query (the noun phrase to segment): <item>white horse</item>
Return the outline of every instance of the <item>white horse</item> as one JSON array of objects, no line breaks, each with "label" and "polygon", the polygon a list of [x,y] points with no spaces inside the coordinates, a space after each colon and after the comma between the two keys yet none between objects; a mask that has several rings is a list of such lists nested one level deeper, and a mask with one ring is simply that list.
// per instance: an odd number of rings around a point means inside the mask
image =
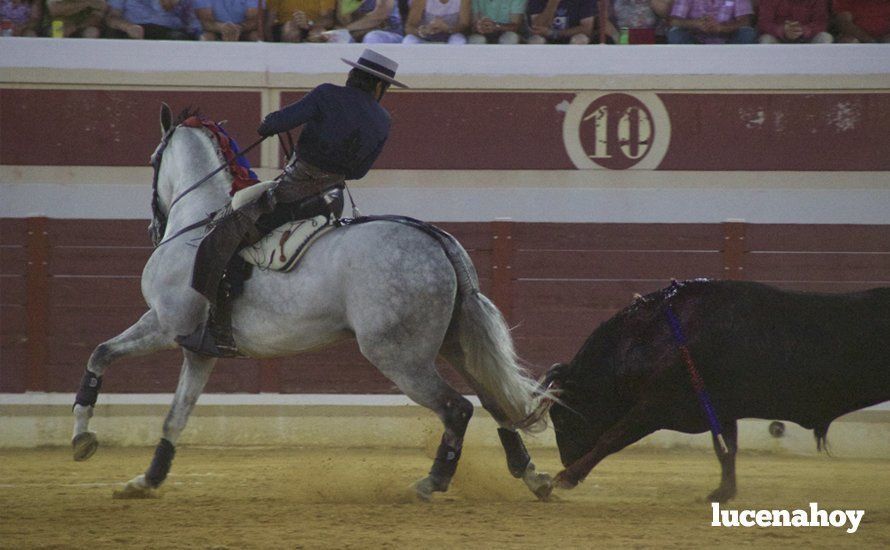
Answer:
[{"label": "white horse", "polygon": [[[321,236],[291,273],[260,271],[246,282],[243,295],[234,301],[233,332],[238,349],[250,357],[279,357],[321,347],[346,338],[355,338],[363,355],[413,401],[435,412],[444,424],[444,433],[430,475],[414,483],[417,496],[428,501],[435,491],[446,491],[457,466],[466,427],[474,409],[471,403],[441,379],[434,362],[440,354],[464,376],[498,424],[510,471],[542,499],[547,499],[553,486],[550,476],[536,471],[517,431],[541,427],[542,395],[517,361],[509,331],[498,309],[479,291],[477,275],[465,250],[450,235],[427,225],[427,231],[390,220],[342,226]],[[178,347],[173,338],[192,332],[204,318],[185,312],[208,310],[206,300],[189,286],[197,242],[204,229],[189,225],[228,205],[231,176],[223,170],[184,196],[184,190],[225,162],[210,131],[173,124],[170,110],[165,104],[161,110],[162,141],[152,158],[155,169],[153,229],[165,238],[144,266],[141,288],[149,309],[139,321],[118,336],[99,345],[90,357],[75,405],[74,459],[86,460],[98,446],[95,433],[87,431],[103,376],[111,361]],[[178,386],[153,460],[145,473],[127,482],[122,492],[123,496],[151,496],[168,474],[177,441],[217,360],[185,350]]]}]

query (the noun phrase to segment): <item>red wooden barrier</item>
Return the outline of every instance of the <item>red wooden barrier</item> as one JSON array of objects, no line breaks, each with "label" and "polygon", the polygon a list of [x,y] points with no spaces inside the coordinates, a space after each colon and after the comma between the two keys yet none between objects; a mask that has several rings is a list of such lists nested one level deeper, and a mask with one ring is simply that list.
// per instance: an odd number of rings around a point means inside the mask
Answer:
[{"label": "red wooden barrier", "polygon": [[47,376],[46,369],[48,345],[47,333],[49,302],[48,290],[50,249],[50,242],[46,218],[28,218],[27,231],[27,248],[28,254],[26,282],[27,296],[26,306],[28,353],[28,373],[26,389],[30,391],[42,391],[47,385]]},{"label": "red wooden barrier", "polygon": [[[890,226],[757,224],[734,222],[719,224],[569,224],[498,221],[490,223],[442,223],[469,251],[479,273],[482,289],[500,308],[511,325],[519,354],[538,369],[572,356],[595,327],[631,302],[633,293],[649,293],[665,286],[671,278],[704,277],[757,280],[791,289],[830,292],[851,291],[890,285]],[[61,220],[34,218],[23,220],[0,219],[0,392],[45,391],[73,392],[93,347],[133,324],[145,310],[139,283],[143,263],[150,253],[144,220]],[[362,357],[354,342],[345,342],[326,350],[273,360],[221,360],[208,387],[209,392],[393,393],[398,390]],[[175,351],[115,363],[103,389],[114,392],[169,392],[174,390],[181,360]],[[469,391],[445,365],[442,374],[463,391]]]}]

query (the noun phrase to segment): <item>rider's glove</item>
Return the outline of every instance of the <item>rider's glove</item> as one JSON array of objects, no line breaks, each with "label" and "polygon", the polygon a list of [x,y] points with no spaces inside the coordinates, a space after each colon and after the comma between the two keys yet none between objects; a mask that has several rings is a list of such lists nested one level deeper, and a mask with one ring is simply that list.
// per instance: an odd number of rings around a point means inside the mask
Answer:
[{"label": "rider's glove", "polygon": [[276,133],[272,128],[271,130],[271,124],[264,120],[257,129],[258,134],[262,136],[267,137],[272,135]]}]

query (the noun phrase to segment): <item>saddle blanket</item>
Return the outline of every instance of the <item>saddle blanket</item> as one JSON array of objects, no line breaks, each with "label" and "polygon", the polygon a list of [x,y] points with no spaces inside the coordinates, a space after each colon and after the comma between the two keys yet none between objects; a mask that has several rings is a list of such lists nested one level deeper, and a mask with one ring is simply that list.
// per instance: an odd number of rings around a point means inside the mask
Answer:
[{"label": "saddle blanket", "polygon": [[290,222],[274,230],[254,245],[242,249],[239,254],[245,261],[260,268],[278,271],[290,271],[294,269],[305,252],[316,239],[334,227],[330,222],[329,218],[323,215],[308,219]]},{"label": "saddle blanket", "polygon": [[[305,252],[317,238],[334,227],[327,216],[320,215],[313,218],[287,223],[274,230],[255,244],[240,250],[240,256],[247,262],[260,268],[278,271],[290,271],[294,269]],[[237,209],[255,199],[261,194],[272,188],[276,184],[275,180],[258,183],[238,191],[233,197],[231,205],[232,209]]]}]

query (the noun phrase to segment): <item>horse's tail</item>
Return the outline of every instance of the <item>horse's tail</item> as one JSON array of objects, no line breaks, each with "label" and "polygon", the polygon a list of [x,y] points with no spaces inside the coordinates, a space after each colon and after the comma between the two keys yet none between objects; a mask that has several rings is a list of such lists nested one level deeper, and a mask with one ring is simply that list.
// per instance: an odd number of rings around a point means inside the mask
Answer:
[{"label": "horse's tail", "polygon": [[464,355],[464,364],[461,371],[483,399],[488,398],[483,404],[496,410],[490,411],[504,427],[530,432],[541,431],[546,427],[543,418],[547,408],[542,406],[551,396],[549,391],[541,390],[520,362],[515,350],[510,330],[501,312],[479,289],[478,277],[467,252],[451,235],[437,229],[437,239],[454,267],[458,282],[458,303],[457,320],[459,341]]},{"label": "horse's tail", "polygon": [[499,421],[504,427],[532,432],[542,430],[546,427],[543,417],[545,410],[541,405],[546,396],[538,390],[538,386],[518,360],[509,329],[501,313],[493,303],[476,288],[461,295],[458,325],[460,343],[465,357],[464,369],[479,391],[495,401],[491,406],[498,408],[492,413],[503,417]]}]

